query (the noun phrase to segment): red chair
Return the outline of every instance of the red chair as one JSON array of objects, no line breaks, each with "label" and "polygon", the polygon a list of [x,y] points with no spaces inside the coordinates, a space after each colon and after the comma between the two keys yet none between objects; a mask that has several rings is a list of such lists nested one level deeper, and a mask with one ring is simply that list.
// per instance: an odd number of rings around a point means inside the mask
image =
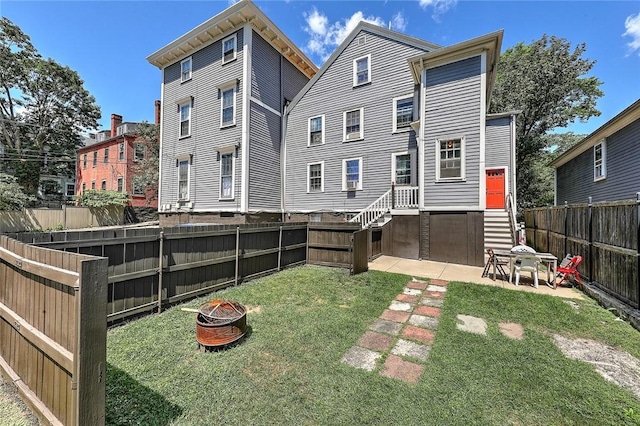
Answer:
[{"label": "red chair", "polygon": [[569,278],[573,278],[580,286],[582,289],[582,283],[579,271],[577,269],[580,264],[583,260],[583,257],[579,255],[575,255],[571,260],[566,266],[558,266],[556,271],[561,281],[554,285],[554,289],[556,288]]}]

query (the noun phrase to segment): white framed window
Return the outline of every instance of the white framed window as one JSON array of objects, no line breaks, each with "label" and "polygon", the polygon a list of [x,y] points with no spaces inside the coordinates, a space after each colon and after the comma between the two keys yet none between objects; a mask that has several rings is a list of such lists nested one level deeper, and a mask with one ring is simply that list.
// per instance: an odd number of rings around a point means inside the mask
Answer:
[{"label": "white framed window", "polygon": [[307,192],[324,192],[324,161],[320,162],[307,164]]},{"label": "white framed window", "polygon": [[105,191],[107,188],[107,184],[106,180],[102,180],[101,183],[101,190]]},{"label": "white framed window", "polygon": [[123,142],[122,141],[119,145],[119,160],[124,160],[125,154],[125,143]]},{"label": "white framed window", "polygon": [[134,161],[140,161],[144,160],[145,156],[146,148],[144,144],[140,143],[135,143],[134,146]]},{"label": "white framed window", "polygon": [[463,180],[465,177],[465,166],[464,137],[440,139],[436,140],[436,180]]},{"label": "white framed window", "polygon": [[325,143],[325,118],[324,114],[319,116],[309,118],[308,127],[309,136],[308,139],[308,146],[317,145],[321,145]]},{"label": "white framed window", "polygon": [[144,185],[141,183],[134,180],[133,185],[133,195],[140,196],[144,196],[145,194]]},{"label": "white framed window", "polygon": [[181,82],[189,81],[192,77],[192,57],[189,57],[181,61]]},{"label": "white framed window", "polygon": [[399,186],[406,186],[415,185],[416,178],[415,173],[415,152],[404,151],[406,152],[392,153],[392,172],[391,181]]},{"label": "white framed window", "polygon": [[190,157],[177,158],[178,178],[178,195],[177,193],[178,200],[185,201],[189,201],[190,179]]},{"label": "white framed window", "polygon": [[593,148],[594,160],[594,181],[602,180],[606,178],[606,141],[602,140],[596,144]]},{"label": "white framed window", "polygon": [[408,96],[398,97],[393,99],[393,132],[402,132],[411,130],[410,124],[413,120],[413,95],[406,95]]},{"label": "white framed window", "polygon": [[117,180],[117,191],[119,192],[123,192],[124,186],[124,184],[123,177],[118,177]]},{"label": "white framed window", "polygon": [[365,56],[354,59],[353,64],[353,87],[369,83],[371,80],[371,54]]},{"label": "white framed window", "polygon": [[180,117],[180,121],[179,138],[190,136],[191,110],[191,100],[185,103],[179,104]]},{"label": "white framed window", "polygon": [[235,125],[235,107],[236,99],[235,92],[235,82],[234,85],[225,89],[221,89],[221,120],[220,127],[226,127]]},{"label": "white framed window", "polygon": [[220,192],[219,196],[221,200],[234,200],[234,186],[235,164],[234,150],[229,152],[220,152]]},{"label": "white framed window", "polygon": [[364,108],[361,108],[353,110],[343,112],[343,141],[350,141],[362,139],[364,138]]},{"label": "white framed window", "polygon": [[358,190],[362,190],[362,157],[357,158],[345,159],[342,160],[342,191]]},{"label": "white framed window", "polygon": [[236,59],[237,49],[237,41],[236,34],[234,34],[227,38],[222,41],[222,63],[224,64],[232,61]]}]

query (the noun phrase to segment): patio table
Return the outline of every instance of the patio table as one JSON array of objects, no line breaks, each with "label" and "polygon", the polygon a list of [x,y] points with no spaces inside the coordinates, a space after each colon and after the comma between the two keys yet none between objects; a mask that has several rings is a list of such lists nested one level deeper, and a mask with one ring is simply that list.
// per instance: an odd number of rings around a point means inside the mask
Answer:
[{"label": "patio table", "polygon": [[[550,280],[552,276],[555,282],[555,277],[557,266],[557,257],[551,253],[543,253],[537,252],[535,253],[530,253],[540,258],[542,262],[547,265],[547,286],[554,287]],[[494,249],[493,268],[493,280],[496,280],[497,258],[499,257],[504,258],[508,258],[510,263],[510,271],[512,267],[511,263],[516,256],[524,254],[521,252],[515,252],[508,250]]]}]

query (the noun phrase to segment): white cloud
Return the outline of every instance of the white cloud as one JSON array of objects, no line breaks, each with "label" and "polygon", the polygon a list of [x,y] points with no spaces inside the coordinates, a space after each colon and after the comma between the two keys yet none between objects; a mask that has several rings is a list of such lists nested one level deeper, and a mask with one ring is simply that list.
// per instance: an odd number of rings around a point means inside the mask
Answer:
[{"label": "white cloud", "polygon": [[227,2],[229,6],[232,6],[240,1],[241,0],[228,0]]},{"label": "white cloud", "polygon": [[405,30],[407,26],[407,20],[406,20],[402,11],[399,11],[392,17],[391,26],[393,30],[399,31],[401,32]]},{"label": "white cloud", "polygon": [[[361,20],[366,22],[385,27],[385,22],[382,18],[374,16],[366,16],[360,11],[355,12],[354,14],[347,18],[330,23],[326,15],[319,11],[314,7],[311,12],[304,14],[306,25],[304,29],[309,35],[309,39],[306,47],[307,52],[319,56],[323,62],[329,57],[331,53],[349,34],[357,25]],[[406,22],[401,14],[395,14],[394,19],[399,15],[398,23],[406,27]]]},{"label": "white cloud", "polygon": [[457,0],[418,0],[421,7],[425,10],[429,8],[433,8],[432,18],[437,21],[439,21],[439,17],[444,13],[457,4]]},{"label": "white cloud", "polygon": [[636,52],[634,51],[640,50],[640,13],[637,15],[631,15],[626,18],[625,22],[625,26],[626,32],[622,35],[632,37],[632,41],[627,44],[631,52]]}]

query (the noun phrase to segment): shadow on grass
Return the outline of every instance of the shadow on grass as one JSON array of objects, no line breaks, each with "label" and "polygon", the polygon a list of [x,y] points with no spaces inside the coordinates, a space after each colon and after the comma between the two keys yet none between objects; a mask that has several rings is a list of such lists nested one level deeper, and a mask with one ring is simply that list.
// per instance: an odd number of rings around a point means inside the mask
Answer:
[{"label": "shadow on grass", "polygon": [[110,364],[107,364],[106,397],[106,425],[136,424],[143,425],[168,425],[182,414],[182,408],[168,401],[160,394],[141,384],[126,373]]}]

